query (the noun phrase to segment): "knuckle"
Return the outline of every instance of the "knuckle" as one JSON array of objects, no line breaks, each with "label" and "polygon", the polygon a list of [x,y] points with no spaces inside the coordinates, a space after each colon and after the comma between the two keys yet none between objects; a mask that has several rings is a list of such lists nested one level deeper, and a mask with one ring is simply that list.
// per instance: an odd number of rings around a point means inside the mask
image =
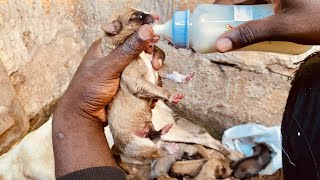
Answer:
[{"label": "knuckle", "polygon": [[239,28],[240,34],[240,45],[243,46],[244,46],[254,43],[256,39],[253,29],[247,24],[245,24]]},{"label": "knuckle", "polygon": [[130,56],[138,54],[141,50],[142,49],[138,46],[143,42],[136,36],[138,35],[134,34],[126,40],[124,42],[121,46],[121,50],[125,55]]},{"label": "knuckle", "polygon": [[134,55],[136,52],[134,46],[134,42],[133,44],[132,40],[128,39],[130,40],[125,41],[121,46],[120,48],[124,55],[129,55],[127,56],[131,55]]}]

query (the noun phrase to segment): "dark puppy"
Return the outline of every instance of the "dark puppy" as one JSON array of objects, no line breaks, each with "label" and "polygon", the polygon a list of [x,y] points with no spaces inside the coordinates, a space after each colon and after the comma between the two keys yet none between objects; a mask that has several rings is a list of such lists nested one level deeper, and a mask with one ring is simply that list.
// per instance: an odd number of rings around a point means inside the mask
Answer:
[{"label": "dark puppy", "polygon": [[233,169],[233,173],[234,177],[241,179],[249,178],[255,176],[269,164],[271,160],[271,153],[270,149],[264,144],[260,143],[253,147],[254,152],[253,156],[242,159],[231,164],[231,168]]}]

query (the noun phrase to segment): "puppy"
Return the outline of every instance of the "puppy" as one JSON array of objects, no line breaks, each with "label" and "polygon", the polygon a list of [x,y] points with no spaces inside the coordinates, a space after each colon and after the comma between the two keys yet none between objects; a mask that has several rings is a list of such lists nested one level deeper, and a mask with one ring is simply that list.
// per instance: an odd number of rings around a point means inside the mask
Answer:
[{"label": "puppy", "polygon": [[213,159],[208,160],[202,167],[201,170],[195,179],[196,180],[211,180],[222,179],[230,177],[232,173],[232,171],[230,167],[230,164],[226,161],[225,160],[212,158]]},{"label": "puppy", "polygon": [[[116,95],[108,107],[108,121],[115,143],[113,148],[115,153],[116,151],[121,152],[132,158],[143,159],[155,159],[161,156],[160,150],[152,140],[157,139],[168,132],[173,124],[168,124],[158,131],[155,130],[151,120],[152,114],[150,107],[152,100],[159,99],[176,104],[180,102],[184,97],[183,93],[170,94],[167,90],[161,87],[157,86],[158,82],[158,76],[165,78],[170,79],[179,83],[187,83],[191,81],[193,74],[192,72],[185,76],[176,72],[172,72],[167,68],[161,68],[158,72],[153,69],[151,62],[153,56],[143,51],[140,56],[126,67],[121,76],[120,87]],[[152,24],[159,19],[158,16],[132,8],[127,8],[117,13],[108,20],[101,28],[105,31],[105,35],[102,39],[101,44],[101,48],[104,55],[108,54],[127,39],[131,35],[139,29],[143,24]],[[164,60],[164,52],[159,48],[155,48],[156,53],[162,54],[162,60]]]},{"label": "puppy", "polygon": [[231,164],[231,168],[233,169],[233,173],[234,177],[241,179],[249,178],[254,176],[258,174],[261,170],[265,169],[268,164],[270,163],[271,159],[271,152],[269,148],[265,144],[261,143],[260,143],[256,145],[258,146],[253,147],[254,152],[253,156],[245,158]]}]

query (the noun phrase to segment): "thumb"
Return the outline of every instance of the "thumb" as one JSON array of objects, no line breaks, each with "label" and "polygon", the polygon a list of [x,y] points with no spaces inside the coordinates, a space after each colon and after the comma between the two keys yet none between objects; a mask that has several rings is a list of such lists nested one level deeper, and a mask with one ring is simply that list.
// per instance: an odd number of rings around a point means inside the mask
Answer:
[{"label": "thumb", "polygon": [[128,65],[143,51],[148,47],[153,38],[154,34],[152,27],[149,25],[143,25],[138,31],[125,40],[123,44],[122,44],[114,50],[107,56],[101,59],[105,63],[101,66],[107,69],[108,69],[109,73],[114,74],[112,73],[119,74],[125,69],[125,67]]},{"label": "thumb", "polygon": [[216,49],[220,52],[226,52],[242,48],[249,45],[260,42],[264,41],[275,40],[280,35],[283,30],[279,25],[280,24],[279,19],[281,19],[278,14],[276,14],[269,17],[259,20],[250,21],[240,25],[226,32],[219,37],[216,42]]}]

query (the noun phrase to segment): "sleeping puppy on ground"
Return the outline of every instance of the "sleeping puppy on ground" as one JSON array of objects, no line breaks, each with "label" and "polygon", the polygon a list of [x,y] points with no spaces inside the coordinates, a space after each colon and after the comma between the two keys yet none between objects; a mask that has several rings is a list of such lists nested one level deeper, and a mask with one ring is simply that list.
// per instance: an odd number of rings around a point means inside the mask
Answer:
[{"label": "sleeping puppy on ground", "polygon": [[[184,76],[176,72],[172,72],[167,68],[162,68],[158,71],[154,70],[151,63],[153,55],[143,52],[138,58],[128,65],[122,73],[119,90],[108,107],[108,121],[115,143],[112,149],[114,154],[123,153],[130,157],[140,159],[153,159],[161,157],[161,153],[152,140],[157,139],[162,135],[167,133],[173,125],[168,124],[158,131],[155,130],[151,120],[152,114],[150,106],[154,99],[159,99],[176,104],[180,102],[184,97],[183,93],[170,94],[167,90],[161,87],[157,86],[158,82],[158,76],[172,80],[181,83],[187,83],[191,81],[193,73]],[[120,11],[110,18],[101,28],[105,31],[105,35],[101,41],[101,48],[104,55],[108,54],[118,46],[126,39],[140,28],[143,24],[152,24],[160,18],[158,16],[132,8],[128,8]],[[153,52],[161,55],[164,61],[164,53],[160,48],[155,47]]]},{"label": "sleeping puppy on ground", "polygon": [[258,174],[261,170],[265,169],[270,162],[271,160],[271,152],[267,145],[263,144],[264,143],[260,143],[253,147],[254,152],[253,156],[245,158],[231,164],[231,168],[233,169],[233,173],[234,177],[241,179],[249,178],[254,176]]}]

